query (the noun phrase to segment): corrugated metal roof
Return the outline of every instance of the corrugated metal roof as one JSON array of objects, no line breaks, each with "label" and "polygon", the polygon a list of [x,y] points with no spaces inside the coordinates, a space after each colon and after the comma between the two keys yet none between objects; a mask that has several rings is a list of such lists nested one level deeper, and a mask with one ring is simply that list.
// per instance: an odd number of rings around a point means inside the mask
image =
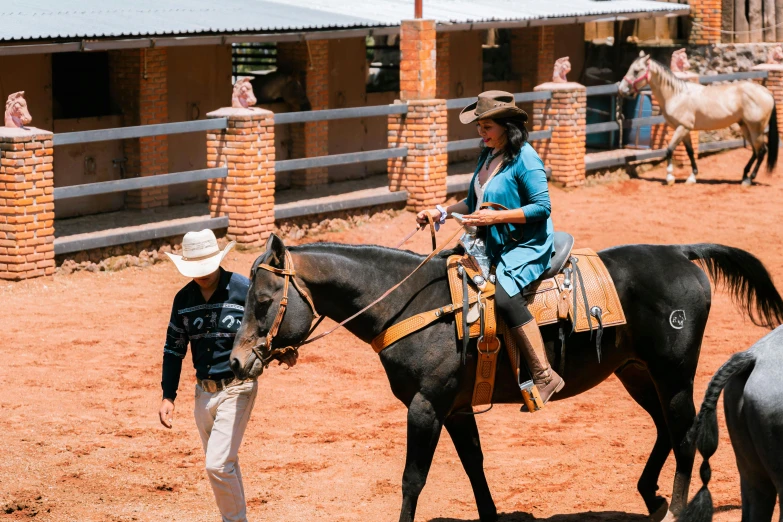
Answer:
[{"label": "corrugated metal roof", "polygon": [[[0,41],[6,40],[108,38],[145,36],[282,32],[400,25],[401,20],[413,18],[413,0],[222,0],[218,2],[211,0],[4,0],[0,5]],[[424,0],[424,16],[442,24],[524,20],[599,15],[616,15],[626,13],[655,12],[688,13],[686,5],[646,0],[444,0]]]},{"label": "corrugated metal roof", "polygon": [[[667,12],[684,14],[689,11],[689,5],[647,0],[438,0],[423,0],[423,18],[434,19],[440,23],[475,23],[496,21],[535,20],[539,19],[649,12]],[[306,5],[318,10],[327,10],[331,13],[348,14],[396,25],[402,20],[412,18],[413,2],[396,0],[340,0],[285,0],[288,5],[297,6]]]}]

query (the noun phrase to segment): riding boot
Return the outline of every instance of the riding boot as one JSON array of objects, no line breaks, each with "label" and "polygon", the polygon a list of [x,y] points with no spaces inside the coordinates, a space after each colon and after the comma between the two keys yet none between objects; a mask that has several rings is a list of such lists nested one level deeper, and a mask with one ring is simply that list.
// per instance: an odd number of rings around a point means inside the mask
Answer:
[{"label": "riding boot", "polygon": [[[548,402],[552,395],[560,391],[564,386],[564,381],[551,367],[548,361],[544,344],[539,328],[535,320],[531,320],[523,325],[510,329],[520,353],[525,359],[543,403]],[[527,407],[523,405],[522,411],[527,411]]]}]

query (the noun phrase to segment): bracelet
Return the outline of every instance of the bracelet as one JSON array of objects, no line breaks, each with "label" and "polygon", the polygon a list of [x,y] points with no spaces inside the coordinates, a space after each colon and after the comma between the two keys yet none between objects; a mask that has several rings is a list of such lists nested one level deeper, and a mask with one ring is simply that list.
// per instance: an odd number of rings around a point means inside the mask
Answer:
[{"label": "bracelet", "polygon": [[447,211],[440,205],[436,205],[436,208],[441,214],[438,220],[439,224],[445,224],[445,221],[447,217]]}]

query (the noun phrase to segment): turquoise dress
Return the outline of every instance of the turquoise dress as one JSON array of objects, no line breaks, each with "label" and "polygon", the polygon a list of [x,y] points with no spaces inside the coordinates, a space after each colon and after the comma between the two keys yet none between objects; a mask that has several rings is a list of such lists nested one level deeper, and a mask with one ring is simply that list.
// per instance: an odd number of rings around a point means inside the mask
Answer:
[{"label": "turquoise dress", "polygon": [[[504,166],[484,188],[484,202],[497,203],[511,210],[522,208],[527,221],[523,224],[489,225],[485,241],[488,255],[496,269],[497,279],[509,296],[514,296],[531,283],[535,281],[549,268],[553,249],[553,224],[550,216],[551,206],[543,162],[531,146],[526,142],[513,162]],[[491,150],[485,149],[481,154],[469,188],[468,197],[464,200],[472,214],[476,209],[475,179]]]}]

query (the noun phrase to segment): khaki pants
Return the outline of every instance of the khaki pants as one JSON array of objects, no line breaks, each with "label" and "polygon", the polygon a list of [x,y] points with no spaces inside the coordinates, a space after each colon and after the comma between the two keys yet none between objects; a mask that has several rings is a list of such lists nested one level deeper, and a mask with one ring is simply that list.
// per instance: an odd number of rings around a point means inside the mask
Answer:
[{"label": "khaki pants", "polygon": [[221,513],[223,522],[246,522],[246,506],[241,474],[237,455],[257,394],[257,381],[247,381],[214,393],[207,392],[196,384],[194,414],[206,457],[206,471],[211,483],[217,505]]}]

